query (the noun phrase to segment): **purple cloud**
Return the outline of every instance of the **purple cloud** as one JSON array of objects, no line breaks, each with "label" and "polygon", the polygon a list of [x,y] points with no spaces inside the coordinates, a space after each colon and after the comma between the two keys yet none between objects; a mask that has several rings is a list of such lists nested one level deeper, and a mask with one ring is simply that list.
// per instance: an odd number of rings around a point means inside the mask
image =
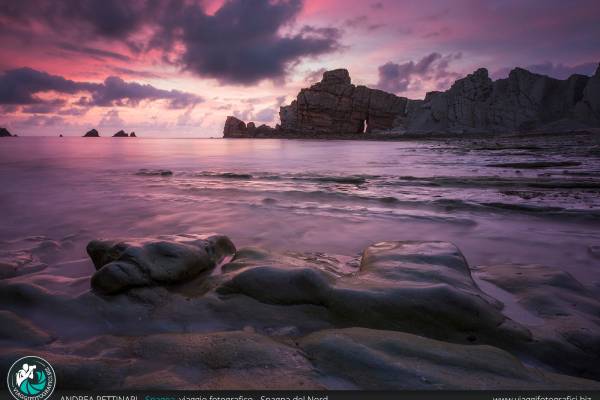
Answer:
[{"label": "purple cloud", "polygon": [[423,79],[444,80],[459,77],[456,73],[449,71],[448,68],[451,62],[462,57],[461,53],[452,54],[444,56],[434,52],[424,57],[417,62],[409,61],[401,64],[389,62],[378,67],[379,80],[375,87],[394,93],[401,93],[407,91],[415,78]]}]

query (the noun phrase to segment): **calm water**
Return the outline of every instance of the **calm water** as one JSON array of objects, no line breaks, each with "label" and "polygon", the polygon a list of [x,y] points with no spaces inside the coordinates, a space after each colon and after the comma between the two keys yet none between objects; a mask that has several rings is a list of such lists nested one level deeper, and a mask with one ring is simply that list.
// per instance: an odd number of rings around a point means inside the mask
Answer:
[{"label": "calm water", "polygon": [[[514,262],[547,264],[560,267],[591,283],[600,279],[600,262],[592,247],[600,245],[600,153],[594,145],[548,139],[544,144],[514,146],[448,142],[387,142],[181,139],[43,138],[2,138],[0,145],[0,249],[6,251],[38,237],[59,241],[69,237],[73,246],[61,250],[60,261],[84,257],[86,240],[101,237],[128,237],[166,234],[218,232],[229,235],[238,246],[253,245],[276,249],[325,252],[353,255],[371,243],[383,240],[447,240],[458,244],[471,264]],[[532,169],[487,166],[500,163],[532,161],[575,162],[571,165]],[[172,176],[161,176],[157,170],[172,170]]]}]

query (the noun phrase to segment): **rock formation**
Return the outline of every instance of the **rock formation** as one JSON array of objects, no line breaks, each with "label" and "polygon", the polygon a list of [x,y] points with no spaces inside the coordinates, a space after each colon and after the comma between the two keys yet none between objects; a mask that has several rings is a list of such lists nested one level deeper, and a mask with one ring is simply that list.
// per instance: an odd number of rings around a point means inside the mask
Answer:
[{"label": "rock formation", "polygon": [[93,241],[88,244],[87,251],[97,270],[92,277],[91,286],[100,293],[111,294],[134,287],[170,284],[193,278],[203,272],[210,270],[227,255],[233,255],[235,251],[234,244],[225,236],[214,236],[206,238],[185,236],[177,236],[168,240],[136,240],[124,242],[116,241]]},{"label": "rock formation", "polygon": [[135,133],[135,132],[132,131],[129,135],[129,137],[137,137]]},{"label": "rock formation", "polygon": [[482,68],[464,78],[458,80],[446,92],[428,92],[424,100],[412,100],[379,90],[352,84],[347,70],[341,69],[324,72],[322,81],[302,90],[291,104],[280,108],[280,124],[275,129],[264,126],[255,128],[234,117],[227,117],[223,137],[325,137],[379,133],[477,133],[518,132],[538,130],[553,131],[568,131],[600,126],[600,65],[593,76],[573,75],[564,81],[533,73],[521,68],[514,68],[507,78],[493,81],[489,78],[487,69]]},{"label": "rock formation", "polygon": [[529,131],[538,129],[561,130],[577,129],[588,126],[600,126],[600,115],[597,108],[597,102],[600,95],[600,66],[594,76],[573,75],[566,80],[560,80],[533,73],[521,68],[513,69],[507,78],[494,81],[490,79],[486,69],[480,69],[462,79],[455,82],[450,89],[444,92],[430,92],[423,101],[414,101],[408,111],[404,126],[398,126],[409,132],[500,132]]},{"label": "rock formation", "polygon": [[121,130],[119,131],[112,136],[114,137],[129,137],[129,133],[128,135],[124,130]]},{"label": "rock formation", "polygon": [[343,69],[324,72],[322,81],[313,85],[307,89],[302,89],[295,100],[288,106],[280,108],[281,130],[285,131],[311,134],[360,133],[378,130],[391,129],[396,117],[404,113],[408,100],[386,92],[361,86],[352,85],[348,71]]},{"label": "rock formation", "polygon": [[[510,265],[470,266],[458,248],[448,242],[380,242],[366,248],[362,256],[346,257],[320,253],[275,252],[249,247],[237,249],[227,237],[186,234],[124,241],[92,240],[87,249],[91,260],[68,264],[75,275],[57,278],[55,265],[50,270],[32,268],[41,260],[25,257],[30,264],[11,267],[0,279],[0,368],[7,369],[26,348],[51,361],[61,376],[57,389],[136,388],[307,389],[340,388],[340,382],[357,389],[599,389],[600,383],[581,378],[599,379],[600,303],[592,290],[564,271],[544,266]],[[68,242],[42,241],[31,250],[44,257]],[[98,367],[111,364],[104,374],[98,374]],[[189,373],[180,374],[183,365]]]},{"label": "rock formation", "polygon": [[0,137],[11,137],[13,136],[6,128],[0,127]]},{"label": "rock formation", "polygon": [[83,137],[101,137],[96,129],[93,129],[85,133]]},{"label": "rock formation", "polygon": [[87,247],[91,259],[68,265],[76,275],[57,277],[54,265],[50,272],[21,267],[0,278],[0,368],[6,370],[27,349],[35,348],[35,354],[50,360],[60,374],[57,389],[197,389],[202,388],[245,389],[489,389],[600,389],[600,382],[583,379],[600,379],[599,347],[600,339],[600,303],[591,284],[581,283],[566,272],[547,266],[508,265],[470,266],[458,248],[448,242],[392,241],[372,244],[360,256],[348,257],[319,253],[275,252],[249,247],[237,249],[227,237],[187,234],[125,241],[92,241]]},{"label": "rock formation", "polygon": [[247,124],[233,116],[228,116],[224,128],[224,137],[231,138],[243,138],[266,137],[271,137],[277,134],[276,129],[263,124],[257,127],[256,127],[254,122],[250,122]]}]

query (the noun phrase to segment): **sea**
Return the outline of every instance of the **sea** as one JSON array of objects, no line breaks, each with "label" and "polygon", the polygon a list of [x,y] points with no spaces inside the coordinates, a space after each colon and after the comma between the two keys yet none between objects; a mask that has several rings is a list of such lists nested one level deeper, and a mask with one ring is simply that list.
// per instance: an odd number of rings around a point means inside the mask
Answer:
[{"label": "sea", "polygon": [[193,139],[37,137],[1,138],[0,144],[0,257],[5,263],[18,256],[24,264],[28,254],[19,252],[30,243],[55,243],[56,250],[49,262],[59,263],[85,259],[85,243],[95,238],[133,238],[186,233],[221,233],[229,236],[238,247],[255,246],[277,251],[314,252],[355,256],[372,243],[391,240],[449,241],[457,245],[471,265],[497,265],[505,263],[538,264],[561,268],[585,283],[600,285],[600,147],[597,137],[539,135],[524,139],[508,136],[504,138],[377,141],[244,139]]}]

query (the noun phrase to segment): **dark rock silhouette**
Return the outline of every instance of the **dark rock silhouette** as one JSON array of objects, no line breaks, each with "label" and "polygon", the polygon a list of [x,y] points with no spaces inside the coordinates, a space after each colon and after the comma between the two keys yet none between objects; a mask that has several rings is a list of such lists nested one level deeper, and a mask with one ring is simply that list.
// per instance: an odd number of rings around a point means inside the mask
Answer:
[{"label": "dark rock silhouette", "polygon": [[324,72],[322,81],[306,89],[302,89],[295,100],[288,106],[280,108],[281,129],[285,131],[308,133],[360,133],[392,128],[396,117],[405,111],[408,99],[379,90],[351,84],[350,77],[347,70],[343,69]]},{"label": "dark rock silhouette", "polygon": [[5,128],[1,127],[0,130],[0,137],[9,137],[14,136]]},{"label": "dark rock silhouette", "polygon": [[59,137],[63,137],[63,135],[61,134],[59,134]]},{"label": "dark rock silhouette", "polygon": [[137,137],[135,133],[135,132],[132,131],[129,135],[129,137]]},{"label": "dark rock silhouette", "polygon": [[119,131],[112,136],[114,137],[129,137],[129,136],[125,131],[121,130]]},{"label": "dark rock silhouette", "polygon": [[414,133],[482,133],[540,131],[566,132],[600,126],[600,66],[592,77],[575,74],[564,81],[533,73],[521,68],[516,68],[511,71],[508,78],[491,81],[487,69],[482,68],[454,83],[451,88],[443,92],[428,92],[424,100],[412,100],[379,90],[352,84],[347,70],[341,69],[325,72],[321,81],[301,91],[291,104],[280,108],[280,124],[273,128],[263,126],[255,128],[253,123],[246,124],[235,117],[227,117],[223,137],[334,137],[375,133],[409,134]]},{"label": "dark rock silhouette", "polygon": [[600,67],[594,76],[573,75],[564,81],[533,73],[521,68],[515,68],[510,73],[508,78],[493,81],[489,78],[487,69],[480,69],[462,79],[455,82],[450,89],[444,92],[429,92],[424,100],[412,102],[405,119],[399,127],[408,131],[475,132],[531,131],[537,129],[563,130],[578,129],[582,127],[600,126],[599,98],[600,94]]},{"label": "dark rock silhouette", "polygon": [[256,128],[254,121],[247,124],[233,116],[228,116],[224,128],[224,137],[234,138],[255,137],[271,137],[278,134],[278,130],[263,124]]},{"label": "dark rock silhouette", "polygon": [[96,129],[93,129],[85,133],[83,137],[101,137]]}]

